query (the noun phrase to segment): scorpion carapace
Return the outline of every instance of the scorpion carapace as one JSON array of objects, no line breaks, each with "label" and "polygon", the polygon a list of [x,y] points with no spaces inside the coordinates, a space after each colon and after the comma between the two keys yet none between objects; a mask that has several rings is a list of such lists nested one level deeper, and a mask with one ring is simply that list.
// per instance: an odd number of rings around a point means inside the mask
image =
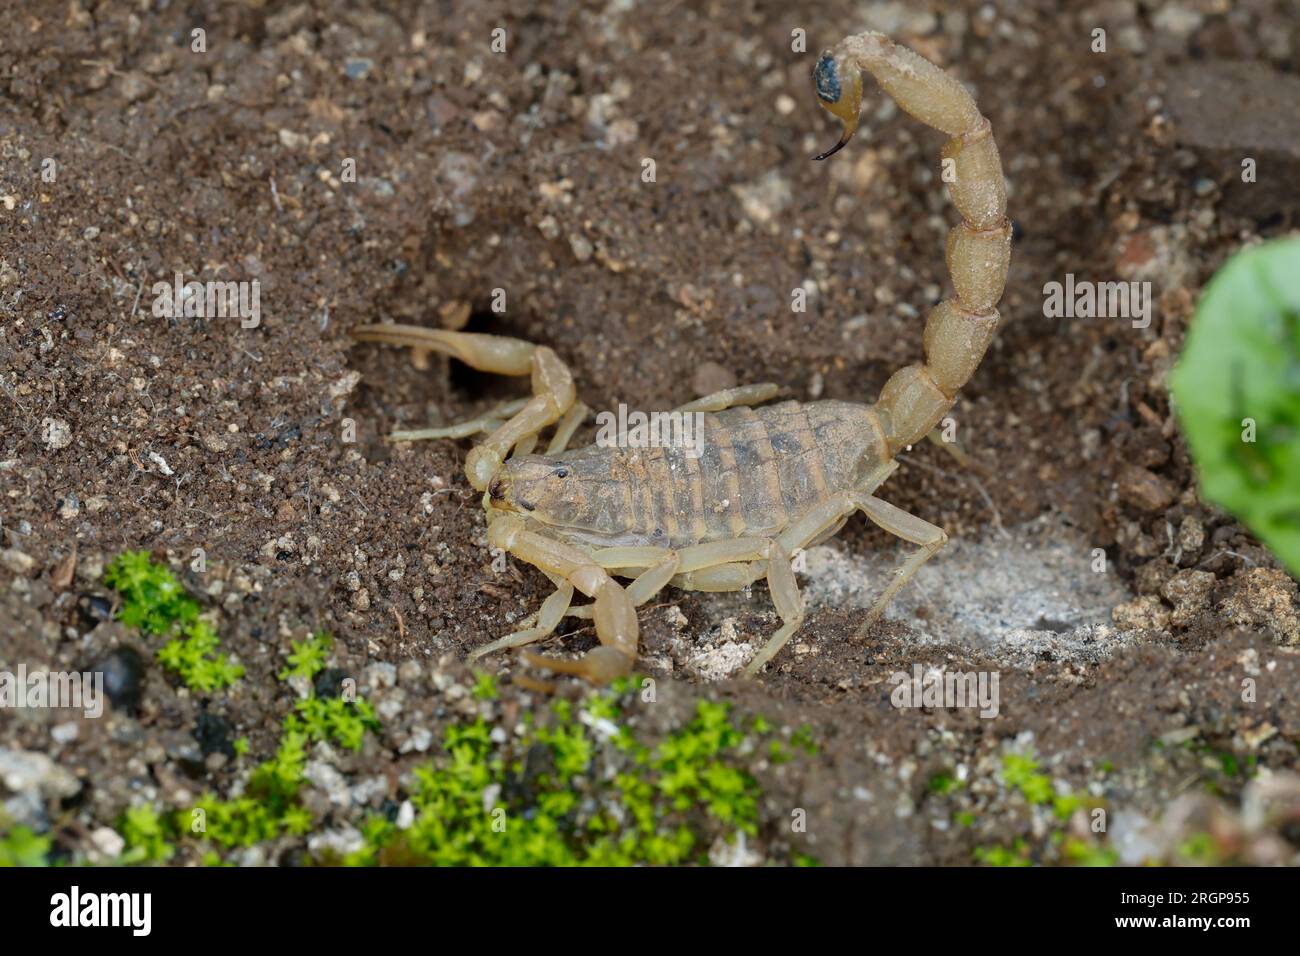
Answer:
[{"label": "scorpion carapace", "polygon": [[[770,383],[733,388],[683,405],[674,413],[699,416],[700,428],[691,446],[620,443],[565,450],[589,410],[577,400],[572,375],[551,349],[511,338],[390,324],[356,327],[354,338],[411,347],[420,366],[429,352],[446,353],[479,370],[532,377],[533,396],[448,428],[393,433],[393,440],[488,435],[466,457],[469,483],[484,496],[489,544],[541,569],[557,588],[519,630],[477,649],[472,656],[533,643],[551,635],[565,615],[593,620],[600,644],[577,661],[524,653],[532,664],[601,683],[630,672],[636,660],[639,629],[635,610],[667,586],[698,590],[737,590],[765,577],[782,625],[747,666],[746,674],[756,674],[802,625],[804,610],[790,555],[835,533],[855,511],[919,548],[904,562],[865,618],[865,631],[913,574],[948,539],[943,530],[874,496],[897,466],[895,455],[933,430],[976,369],[996,329],[1011,249],[1005,185],[990,124],[961,83],[934,64],[880,34],[871,32],[846,38],[818,59],[813,74],[819,103],[844,123],[840,141],[822,159],[846,145],[858,126],[864,70],[913,117],[951,136],[943,149],[944,179],[962,220],[948,235],[946,257],[956,294],[931,310],[924,329],[925,362],[906,367],[891,376],[873,405],[828,401],[763,405],[781,391]],[[544,454],[533,454],[543,430],[555,427]],[[594,600],[574,607],[575,590]]]}]

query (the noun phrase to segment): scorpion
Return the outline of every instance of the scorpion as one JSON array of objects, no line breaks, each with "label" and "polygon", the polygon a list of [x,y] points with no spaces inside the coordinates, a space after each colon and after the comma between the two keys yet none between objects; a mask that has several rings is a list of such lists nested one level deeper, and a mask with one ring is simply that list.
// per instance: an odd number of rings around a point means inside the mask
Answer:
[{"label": "scorpion", "polygon": [[[831,400],[766,404],[782,391],[771,383],[733,387],[682,405],[676,411],[703,415],[701,447],[566,447],[590,410],[577,399],[572,374],[551,348],[511,337],[386,323],[353,327],[354,339],[410,347],[415,366],[425,368],[430,353],[446,354],[482,372],[531,377],[532,395],[452,427],[392,433],[394,441],[487,435],[466,454],[465,473],[486,511],[488,544],[540,569],[556,588],[516,631],[474,650],[469,659],[550,637],[565,616],[592,620],[599,644],[577,660],[521,652],[528,665],[603,685],[631,673],[638,654],[638,609],[667,586],[696,591],[736,591],[764,578],[782,624],[745,668],[747,678],[758,674],[803,624],[805,612],[791,556],[836,534],[855,512],[918,549],[902,562],[856,632],[860,640],[900,589],[947,540],[945,531],[874,494],[898,466],[895,455],[935,430],[981,361],[999,324],[998,310],[1009,268],[1012,225],[1006,216],[1006,187],[990,124],[963,85],[944,69],[877,32],[848,36],[818,57],[813,74],[818,102],[843,124],[840,140],[815,160],[823,160],[845,146],[858,128],[865,70],[907,114],[950,137],[942,149],[948,192],[962,219],[948,234],[945,258],[956,294],[931,309],[923,331],[924,363],[908,365],[890,376],[873,405]],[[535,453],[544,430],[555,426],[544,453]],[[592,602],[574,605],[578,591]]]}]

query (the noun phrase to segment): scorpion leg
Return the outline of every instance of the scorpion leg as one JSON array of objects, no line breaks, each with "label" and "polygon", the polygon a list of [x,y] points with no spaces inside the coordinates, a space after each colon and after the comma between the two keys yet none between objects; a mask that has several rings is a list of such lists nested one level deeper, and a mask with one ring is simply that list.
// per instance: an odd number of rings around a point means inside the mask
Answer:
[{"label": "scorpion leg", "polygon": [[940,528],[864,491],[857,491],[828,500],[810,511],[788,527],[779,539],[788,550],[805,547],[858,508],[874,523],[888,532],[909,542],[920,546],[920,550],[907,559],[895,572],[894,579],[874,603],[856,636],[861,638],[869,627],[878,620],[886,606],[922,565],[948,541],[947,534]]},{"label": "scorpion leg", "polygon": [[[785,623],[762,650],[746,667],[744,676],[753,677],[773,657],[777,654],[802,623],[804,612],[802,599],[799,594],[790,556],[792,552],[805,547],[839,524],[859,506],[847,496],[837,496],[812,509],[785,529],[774,542],[774,552],[768,568],[768,579],[774,602]],[[797,607],[797,614],[789,617],[782,609],[782,600],[792,610]]]},{"label": "scorpion leg", "polygon": [[491,546],[501,548],[550,575],[558,575],[578,590],[594,599],[593,614],[597,637],[602,644],[577,661],[552,658],[525,652],[523,656],[528,663],[555,672],[576,674],[593,683],[604,684],[629,673],[635,662],[639,632],[635,609],[627,591],[620,585],[582,549],[527,529],[522,521],[512,516],[503,516],[489,524],[488,537]]},{"label": "scorpion leg", "polygon": [[887,605],[923,564],[947,542],[948,537],[944,530],[885,501],[870,495],[855,495],[852,499],[870,520],[886,531],[909,542],[920,546],[920,550],[907,559],[895,572],[895,577],[870,610],[865,621],[856,634],[860,638],[877,621]]},{"label": "scorpion leg", "polygon": [[731,407],[755,405],[768,401],[781,393],[781,387],[773,383],[758,383],[726,389],[692,401],[676,408],[675,412],[719,412]]},{"label": "scorpion leg", "polygon": [[[639,607],[660,591],[665,584],[657,583],[662,575],[666,584],[675,573],[679,561],[678,552],[657,546],[629,546],[597,549],[591,559],[610,574],[635,579],[626,587],[635,607]],[[594,606],[589,604],[570,608],[566,612],[567,616],[583,619],[592,619]]]},{"label": "scorpion leg", "polygon": [[507,635],[478,648],[468,655],[467,660],[472,661],[487,654],[503,649],[521,646],[541,640],[553,633],[569,607],[574,591],[573,585],[563,580],[557,588],[543,603],[537,615],[530,615],[530,619],[535,620],[536,624]]},{"label": "scorpion leg", "polygon": [[[604,549],[607,554],[597,553],[594,559],[609,573],[620,573],[633,579],[626,589],[634,607],[639,607],[647,602],[673,579],[680,563],[680,553],[666,548],[646,548]],[[594,604],[568,609],[567,615],[577,618],[590,619],[593,615]],[[648,564],[641,564],[644,558],[631,552],[657,552]],[[617,556],[611,552],[628,552]]]},{"label": "scorpion leg", "polygon": [[[741,538],[695,545],[673,552],[636,578],[627,590],[638,606],[671,582],[693,590],[737,590],[747,585],[765,572],[773,602],[783,623],[745,670],[750,677],[778,652],[803,623],[805,608],[792,567],[789,551],[778,539]],[[625,566],[644,556],[632,553],[647,549],[609,549],[602,555],[612,563]]]},{"label": "scorpion leg", "polygon": [[[771,545],[767,539],[745,538],[690,546],[679,551],[649,547],[609,548],[597,551],[593,557],[606,569],[627,572],[644,569],[627,588],[636,606],[641,606],[668,585],[686,590],[726,592],[739,590],[766,574],[766,557]],[[587,619],[592,616],[591,605],[569,609],[568,615]]]},{"label": "scorpion leg", "polygon": [[768,570],[767,579],[770,593],[778,614],[782,620],[783,624],[745,668],[745,676],[752,677],[776,654],[802,625],[805,614],[805,605],[798,588],[789,553],[775,538],[771,543],[767,565]]},{"label": "scorpion leg", "polygon": [[[752,537],[711,542],[690,546],[675,552],[665,552],[677,555],[677,563],[672,574],[668,574],[657,588],[650,590],[650,580],[636,590],[643,603],[668,584],[687,590],[710,591],[737,591],[766,573],[766,560],[772,544],[770,539]],[[608,549],[609,567],[621,562],[624,567],[635,562],[626,559],[634,556],[632,552],[652,549]],[[614,553],[621,550],[629,552],[626,556]],[[639,577],[628,589],[638,585]]]},{"label": "scorpion leg", "polygon": [[920,550],[907,559],[895,572],[894,579],[874,603],[856,636],[861,638],[868,628],[878,620],[887,605],[923,564],[947,542],[948,536],[942,529],[864,491],[858,491],[830,499],[813,509],[789,526],[777,539],[788,552],[805,547],[859,508],[872,522],[893,535],[920,546]]},{"label": "scorpion leg", "polygon": [[565,450],[577,429],[586,420],[591,408],[578,400],[562,417],[556,427],[555,431],[547,449],[546,455],[556,455]]},{"label": "scorpion leg", "polygon": [[[788,569],[790,552],[805,547],[839,524],[855,510],[860,509],[875,523],[889,532],[921,546],[921,550],[909,558],[895,574],[895,578],[877,600],[857,634],[859,638],[878,618],[890,601],[924,562],[943,546],[948,537],[943,530],[865,492],[857,492],[832,498],[811,510],[789,526],[776,540]],[[796,631],[797,627],[782,629],[746,669],[746,676],[752,676],[781,649],[782,644]],[[794,584],[793,572],[785,589],[787,597]],[[769,570],[769,583],[773,574]],[[778,592],[773,590],[774,600]]]},{"label": "scorpion leg", "polygon": [[[745,675],[752,677],[783,647],[804,622],[805,608],[792,567],[790,552],[815,540],[861,505],[848,496],[839,496],[812,510],[775,539],[752,538],[713,542],[682,549],[676,576],[668,575],[673,585],[687,590],[708,591],[738,591],[766,574],[773,602],[783,623],[746,668]],[[639,556],[631,552],[646,549],[609,549],[604,553],[612,563],[625,566],[636,563]],[[653,595],[638,590],[638,605]],[[637,587],[647,575],[643,575],[629,587],[629,591]]]},{"label": "scorpion leg", "polygon": [[763,561],[754,562],[728,562],[704,568],[698,568],[685,574],[678,575],[671,584],[681,589],[705,592],[729,592],[741,590],[751,584],[767,572]]},{"label": "scorpion leg", "polygon": [[458,439],[481,433],[490,433],[500,427],[506,419],[521,410],[528,399],[519,399],[501,405],[479,417],[443,427],[413,430],[395,431],[387,436],[394,441],[414,441],[451,438]]},{"label": "scorpion leg", "polygon": [[895,573],[894,579],[874,603],[856,636],[861,638],[868,628],[878,620],[886,606],[923,564],[948,541],[947,534],[940,528],[864,491],[859,491],[832,499],[815,508],[788,527],[778,539],[790,551],[807,546],[858,508],[874,523],[888,532],[921,547]]},{"label": "scorpion leg", "polygon": [[745,676],[752,677],[784,646],[802,624],[805,616],[805,606],[797,585],[789,551],[778,539],[738,539],[704,544],[682,550],[682,572],[672,583],[685,589],[704,591],[733,591],[742,589],[766,574],[770,594],[782,624],[745,669]]},{"label": "scorpion leg", "polygon": [[953,458],[961,468],[974,471],[983,471],[983,469],[975,463],[956,441],[949,441],[943,438],[939,429],[934,429],[926,437]]},{"label": "scorpion leg", "polygon": [[677,573],[681,560],[681,554],[676,551],[668,551],[660,561],[643,571],[627,587],[627,592],[634,606],[638,607],[644,604],[665,587]]},{"label": "scorpion leg", "polygon": [[517,376],[531,374],[534,395],[514,415],[466,455],[465,470],[471,484],[477,491],[484,491],[510,450],[561,419],[574,404],[576,393],[570,372],[552,349],[508,337],[393,324],[354,327],[350,334],[359,341],[374,341],[411,347],[417,355],[434,351],[448,354],[481,371]]}]

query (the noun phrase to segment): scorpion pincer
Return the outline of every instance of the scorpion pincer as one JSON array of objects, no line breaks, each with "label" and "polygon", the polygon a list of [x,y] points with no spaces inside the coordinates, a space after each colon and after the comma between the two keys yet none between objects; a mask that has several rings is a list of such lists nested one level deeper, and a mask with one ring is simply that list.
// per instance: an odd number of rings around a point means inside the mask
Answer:
[{"label": "scorpion pincer", "polygon": [[[577,661],[524,653],[530,664],[604,683],[632,671],[638,651],[637,609],[667,586],[704,591],[733,591],[765,578],[782,624],[745,669],[757,674],[803,624],[805,609],[791,565],[791,553],[834,535],[857,509],[880,527],[919,548],[905,560],[868,614],[861,630],[867,629],[920,566],[948,540],[944,530],[894,506],[874,494],[897,466],[896,454],[934,430],[976,369],[997,327],[1012,245],[1004,179],[991,127],[966,89],[946,71],[877,32],[849,36],[819,57],[813,73],[819,103],[844,124],[838,144],[816,159],[824,159],[847,144],[858,126],[864,70],[911,116],[951,137],[943,148],[949,194],[961,217],[946,241],[946,260],[956,293],[929,312],[924,331],[925,361],[896,371],[872,405],[838,401],[765,403],[780,392],[774,384],[741,386],[702,398],[676,410],[702,413],[704,433],[697,449],[590,447],[565,450],[589,410],[577,400],[572,375],[552,349],[513,338],[392,324],[353,328],[354,338],[411,347],[420,367],[430,352],[445,353],[481,371],[532,377],[532,396],[453,427],[392,434],[394,440],[488,435],[466,457],[465,474],[484,499],[490,545],[538,567],[556,587],[519,630],[477,649],[473,656],[530,644],[550,636],[565,615],[592,619],[600,644]],[[543,454],[535,454],[542,431],[555,426]],[[575,591],[592,601],[575,607]]]}]

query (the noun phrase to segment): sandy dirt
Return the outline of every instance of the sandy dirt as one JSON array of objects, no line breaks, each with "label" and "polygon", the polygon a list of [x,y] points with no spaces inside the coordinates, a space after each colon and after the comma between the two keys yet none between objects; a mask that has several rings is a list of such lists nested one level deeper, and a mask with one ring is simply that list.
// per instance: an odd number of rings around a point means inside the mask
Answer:
[{"label": "sandy dirt", "polygon": [[[0,666],[81,668],[140,651],[139,703],[93,721],[42,710],[0,715],[0,765],[45,768],[0,779],[5,806],[77,855],[132,802],[179,806],[196,790],[230,791],[241,773],[225,752],[238,736],[266,755],[289,703],[274,677],[290,641],[323,626],[339,637],[338,664],[390,703],[382,740],[345,768],[351,781],[383,779],[393,799],[413,735],[449,720],[445,675],[471,681],[462,657],[537,608],[549,582],[525,564],[494,571],[481,506],[461,471],[469,441],[391,445],[388,431],[465,419],[527,388],[435,358],[421,371],[402,350],[350,343],[350,325],[395,321],[511,334],[554,347],[592,408],[668,408],[728,384],[774,380],[799,397],[871,401],[893,370],[920,358],[923,314],[947,289],[942,242],[954,214],[937,180],[940,135],[915,124],[870,85],[859,137],[827,164],[809,162],[838,132],[814,103],[809,73],[818,51],[850,31],[881,28],[957,74],[992,120],[1003,158],[1016,236],[1000,335],[952,414],[965,463],[930,441],[908,450],[882,495],[946,529],[953,540],[871,631],[854,634],[902,550],[859,516],[807,558],[808,622],[758,681],[737,672],[779,623],[765,592],[709,596],[670,590],[643,612],[641,670],[661,682],[666,715],[703,696],[815,731],[817,756],[754,770],[765,786],[763,859],[804,851],[825,863],[972,863],[979,847],[1025,845],[1033,861],[1064,862],[1050,835],[1061,826],[1132,861],[1176,860],[1192,834],[1216,833],[1218,860],[1297,862],[1297,743],[1300,739],[1300,602],[1295,581],[1232,517],[1203,502],[1164,387],[1201,287],[1237,247],[1296,228],[1300,133],[1294,108],[1300,20],[1289,0],[1059,3],[508,3],[386,4],[387,13],[348,2],[159,5],[21,0],[0,43]],[[112,620],[102,568],[124,548],[153,551],[215,612],[224,645],[248,670],[237,688],[205,698],[179,687],[137,635]],[[1066,276],[1153,283],[1153,321],[1045,316],[1043,286]],[[152,285],[187,278],[260,281],[262,321],[154,317]],[[892,676],[915,666],[1000,675],[999,712],[891,706]],[[1106,834],[1032,804],[1000,775],[1006,754],[1033,752],[1060,792],[1088,793],[1108,809]],[[591,627],[569,620],[548,649],[573,654],[594,646]],[[506,679],[522,666],[503,655],[482,663]],[[530,708],[537,699],[504,679],[506,700]],[[1241,157],[1259,159],[1259,182],[1240,183]],[[190,52],[193,25],[207,29],[207,52]],[[807,810],[806,831],[788,832],[793,807]],[[507,53],[490,51],[494,28],[506,29]],[[807,312],[790,311],[793,289],[807,290]],[[1090,50],[1095,28],[1107,30],[1107,53]],[[793,29],[807,31],[807,52],[791,52]],[[58,573],[75,545],[73,581]],[[362,809],[331,811],[342,827]]]}]

